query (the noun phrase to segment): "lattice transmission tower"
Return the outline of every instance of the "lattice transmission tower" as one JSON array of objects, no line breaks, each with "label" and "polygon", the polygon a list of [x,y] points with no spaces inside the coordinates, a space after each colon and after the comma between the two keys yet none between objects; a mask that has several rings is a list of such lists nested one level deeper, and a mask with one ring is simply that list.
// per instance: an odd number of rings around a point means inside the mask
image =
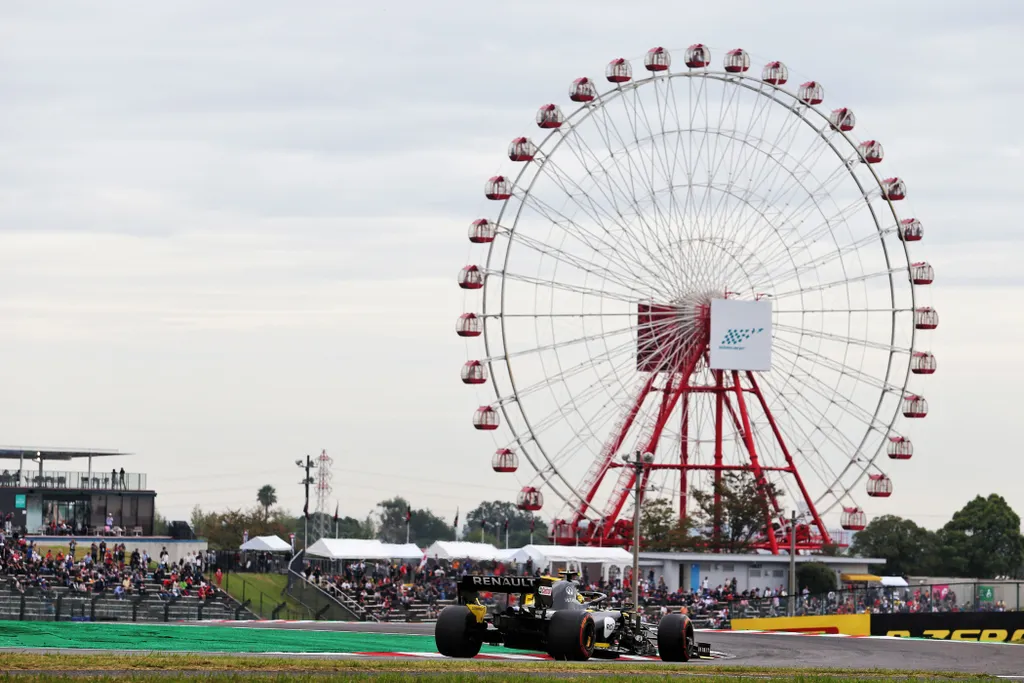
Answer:
[{"label": "lattice transmission tower", "polygon": [[313,528],[310,543],[314,543],[321,538],[330,537],[333,529],[332,519],[328,510],[328,500],[332,491],[331,483],[333,459],[327,455],[326,450],[322,450],[316,461],[315,489],[316,503]]}]

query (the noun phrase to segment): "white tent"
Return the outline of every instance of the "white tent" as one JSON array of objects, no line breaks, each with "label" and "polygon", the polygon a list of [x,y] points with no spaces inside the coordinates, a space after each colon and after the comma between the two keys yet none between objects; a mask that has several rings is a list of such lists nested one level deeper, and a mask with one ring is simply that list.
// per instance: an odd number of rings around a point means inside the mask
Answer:
[{"label": "white tent", "polygon": [[624,566],[632,564],[632,555],[628,552],[621,548],[577,546],[542,545],[527,545],[517,551],[512,555],[511,560],[521,564],[531,560],[535,566],[543,567],[556,563],[593,564]]},{"label": "white tent", "polygon": [[880,579],[881,585],[889,587],[908,587],[908,582],[901,577],[883,576]]},{"label": "white tent", "polygon": [[500,560],[500,551],[491,544],[483,543],[446,541],[437,541],[426,549],[428,559],[445,559],[449,560],[466,559],[481,561],[491,561]]},{"label": "white tent", "polygon": [[322,538],[308,548],[306,555],[336,560],[392,560],[392,550],[378,540],[360,539],[334,539]]},{"label": "white tent", "polygon": [[514,556],[519,550],[515,548],[511,548],[509,549],[501,549],[497,550],[497,555],[496,560],[500,562],[512,562]]},{"label": "white tent", "polygon": [[291,545],[278,537],[273,536],[263,536],[252,538],[245,543],[239,548],[243,551],[274,552],[291,552],[292,548]]},{"label": "white tent", "polygon": [[390,558],[398,560],[421,560],[423,556],[423,550],[414,543],[398,544],[381,543],[386,552],[390,553]]}]

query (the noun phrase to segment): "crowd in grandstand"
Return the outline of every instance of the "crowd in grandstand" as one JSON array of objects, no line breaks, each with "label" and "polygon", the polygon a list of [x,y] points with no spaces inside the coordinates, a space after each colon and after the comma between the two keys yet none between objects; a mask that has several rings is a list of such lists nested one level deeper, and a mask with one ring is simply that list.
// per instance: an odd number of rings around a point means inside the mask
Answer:
[{"label": "crowd in grandstand", "polygon": [[203,576],[207,558],[197,551],[173,563],[165,547],[156,558],[150,558],[145,550],[134,549],[129,552],[125,543],[108,543],[104,540],[81,549],[73,538],[68,542],[67,549],[48,547],[44,552],[23,536],[0,533],[0,573],[10,590],[21,593],[31,591],[45,596],[52,595],[55,587],[65,587],[70,595],[108,595],[118,599],[154,593],[162,599],[185,596],[212,597],[217,591]]},{"label": "crowd in grandstand", "polygon": [[[425,605],[424,618],[431,618],[446,604],[457,598],[457,585],[461,577],[472,574],[517,574],[540,576],[550,573],[550,568],[537,568],[530,562],[518,569],[501,563],[466,560],[432,560],[423,564],[392,562],[353,562],[344,564],[338,573],[332,574],[321,569],[319,563],[307,563],[304,568],[305,577],[332,595],[344,594],[377,618],[382,620],[407,617],[413,604]],[[640,611],[654,621],[671,611],[678,611],[683,607],[694,618],[719,626],[726,618],[722,603],[730,598],[732,594],[721,590],[683,591],[669,591],[663,580],[654,581],[653,576],[640,583]],[[606,594],[608,606],[619,607],[632,598],[629,582],[616,579],[606,582],[602,577],[592,581],[585,572],[581,578],[584,589]],[[484,595],[482,601],[494,604],[494,598]]]},{"label": "crowd in grandstand", "polygon": [[[407,618],[413,605],[425,605],[421,617],[429,618],[456,598],[458,581],[467,574],[497,574],[516,573],[539,576],[550,572],[550,568],[535,568],[530,563],[518,568],[500,563],[465,560],[431,560],[425,563],[377,562],[346,562],[336,574],[322,569],[318,562],[306,563],[304,571],[307,579],[334,595],[344,594],[378,619]],[[638,589],[640,610],[649,621],[656,621],[667,613],[685,610],[693,619],[711,627],[727,626],[730,618],[748,616],[779,616],[787,614],[789,606],[788,594],[784,586],[737,590],[737,579],[712,587],[705,580],[699,588],[669,590],[664,579],[651,573],[641,579]],[[983,609],[998,611],[1006,609],[1003,603],[961,604],[955,591],[948,588],[927,586],[900,588],[878,586],[853,590],[836,590],[824,595],[811,595],[805,587],[795,598],[795,613],[801,615],[824,614],[942,612]],[[620,607],[632,598],[628,574],[624,579],[592,579],[584,573],[580,580],[584,589],[604,593],[610,606]],[[495,599],[485,594],[483,602],[494,603]]]},{"label": "crowd in grandstand", "polygon": [[[210,566],[215,562],[224,569],[277,570],[280,564],[266,553],[244,558],[237,553],[192,553],[177,562],[171,562],[165,547],[157,557],[150,557],[145,550],[131,549],[119,539],[101,540],[79,548],[73,537],[64,547],[39,550],[22,535],[0,532],[0,579],[14,592],[34,591],[47,596],[57,586],[72,594],[101,594],[123,599],[133,596],[154,594],[163,600],[184,596],[207,598],[218,595],[222,576],[221,567]],[[551,568],[477,561],[432,559],[424,562],[350,561],[339,566],[319,561],[304,564],[305,577],[331,594],[353,602],[375,618],[383,620],[436,617],[441,608],[455,600],[459,579],[470,574],[521,574],[539,576],[551,573]],[[705,579],[700,588],[670,590],[663,579],[651,571],[639,582],[639,609],[651,622],[668,613],[685,610],[692,618],[710,627],[726,626],[732,617],[777,616],[786,614],[790,605],[784,586],[738,590],[736,578],[712,588]],[[959,602],[957,593],[948,586],[921,586],[895,588],[878,586],[833,591],[823,595],[809,595],[805,587],[794,601],[796,615],[828,614],[945,612],[1007,609],[1000,600],[985,603]],[[589,577],[585,571],[580,578],[583,589],[606,594],[609,607],[620,607],[631,599],[630,577]],[[485,596],[485,602],[494,602],[493,597]]]}]

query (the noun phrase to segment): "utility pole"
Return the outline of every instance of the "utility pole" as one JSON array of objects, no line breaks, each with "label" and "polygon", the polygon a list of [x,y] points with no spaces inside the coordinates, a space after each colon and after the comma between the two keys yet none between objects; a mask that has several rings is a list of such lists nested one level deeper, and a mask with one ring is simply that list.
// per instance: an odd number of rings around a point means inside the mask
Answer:
[{"label": "utility pole", "polygon": [[639,588],[639,556],[642,482],[642,474],[645,467],[653,463],[654,457],[652,453],[642,453],[638,449],[633,459],[627,454],[622,455],[622,460],[634,468],[635,483],[634,528],[634,534],[632,551],[633,557],[633,573],[631,585],[632,593],[632,600],[634,609],[638,609]]},{"label": "utility pole", "polygon": [[305,497],[305,502],[303,510],[304,516],[304,528],[303,549],[304,553],[308,546],[308,530],[309,508],[309,498],[310,486],[313,482],[310,472],[313,464],[313,459],[307,454],[304,464],[301,459],[294,461],[297,466],[305,469],[305,478],[299,483],[304,485]]},{"label": "utility pole", "polygon": [[796,594],[796,588],[797,584],[796,575],[796,525],[797,513],[795,509],[791,513],[790,536],[790,551],[789,574],[789,616],[795,616]]}]

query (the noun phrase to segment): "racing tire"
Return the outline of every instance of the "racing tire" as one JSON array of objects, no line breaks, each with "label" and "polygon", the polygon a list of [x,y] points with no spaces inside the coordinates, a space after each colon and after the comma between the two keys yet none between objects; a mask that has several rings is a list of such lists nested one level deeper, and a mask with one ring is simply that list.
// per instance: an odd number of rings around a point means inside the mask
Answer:
[{"label": "racing tire", "polygon": [[671,662],[687,662],[691,659],[692,645],[694,641],[694,631],[692,623],[686,615],[680,614],[668,614],[661,619],[658,625],[657,637],[659,654],[662,661]]},{"label": "racing tire", "polygon": [[474,658],[480,651],[483,642],[478,632],[479,628],[474,615],[468,608],[462,605],[451,605],[446,607],[440,612],[435,627],[435,642],[438,652],[444,656],[456,658]]},{"label": "racing tire", "polygon": [[581,611],[559,611],[553,615],[548,627],[548,653],[554,660],[569,661],[586,661],[593,655],[596,638],[596,625],[592,616],[589,612]]}]

